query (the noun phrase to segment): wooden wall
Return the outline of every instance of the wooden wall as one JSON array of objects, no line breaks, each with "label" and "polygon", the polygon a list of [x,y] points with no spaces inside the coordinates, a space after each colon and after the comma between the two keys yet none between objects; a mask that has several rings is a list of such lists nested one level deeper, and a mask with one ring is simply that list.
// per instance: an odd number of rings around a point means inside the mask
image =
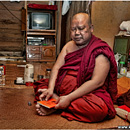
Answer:
[{"label": "wooden wall", "polygon": [[[21,18],[22,7],[25,7],[26,9],[25,3],[27,2],[23,1],[17,2],[4,1],[0,1],[0,51],[11,51],[15,52],[19,51],[24,52],[25,50],[25,34],[21,30],[22,23]],[[28,1],[31,3],[45,4],[49,3],[47,2],[41,1],[43,2],[37,1]]]},{"label": "wooden wall", "polygon": [[130,20],[130,1],[96,1],[92,2],[92,10],[91,14],[92,18],[92,22],[94,26],[94,34],[98,37],[99,37],[104,40],[113,48],[114,42],[114,37],[119,31],[119,27],[122,21],[129,20]]},{"label": "wooden wall", "polygon": [[[92,4],[91,10],[92,22],[94,25],[94,34],[104,40],[113,48],[114,41],[114,37],[119,31],[119,26],[122,21],[126,20],[130,20],[130,13],[129,15],[130,9],[130,1],[117,1],[119,2],[113,1],[93,1]],[[20,2],[0,1],[0,51],[22,51],[25,49],[25,45],[24,36],[21,30],[21,8],[25,6],[25,2],[23,1]],[[62,37],[61,42],[61,49],[64,44],[70,40],[70,30],[69,32],[71,17],[76,13],[81,12],[85,12],[85,11],[87,7],[88,1],[72,1],[69,12],[64,16],[62,18],[62,25],[63,29],[61,33]],[[66,27],[66,31],[65,32],[64,27]],[[14,14],[15,16],[11,15]]]},{"label": "wooden wall", "polygon": [[18,3],[19,2],[2,1],[0,1],[0,51],[23,51],[24,47],[23,35],[21,31],[21,10],[23,6],[24,8],[24,3],[23,1]]}]

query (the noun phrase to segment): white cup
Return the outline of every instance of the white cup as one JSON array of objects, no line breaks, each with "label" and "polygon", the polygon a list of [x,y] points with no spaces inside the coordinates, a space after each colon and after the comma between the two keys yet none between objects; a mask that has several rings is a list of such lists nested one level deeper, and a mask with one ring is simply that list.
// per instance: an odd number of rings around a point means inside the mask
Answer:
[{"label": "white cup", "polygon": [[16,82],[19,83],[23,83],[23,77],[17,77],[17,78]]}]

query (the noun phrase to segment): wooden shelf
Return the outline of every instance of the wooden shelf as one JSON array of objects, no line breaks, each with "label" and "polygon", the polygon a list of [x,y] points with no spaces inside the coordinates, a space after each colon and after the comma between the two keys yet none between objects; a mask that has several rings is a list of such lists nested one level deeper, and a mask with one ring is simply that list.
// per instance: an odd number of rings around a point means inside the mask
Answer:
[{"label": "wooden shelf", "polygon": [[[40,29],[31,29],[26,26],[26,57],[27,61],[55,61],[56,57],[56,43],[57,23],[56,25],[57,21],[55,20],[57,20],[57,16],[56,16],[57,14],[55,9],[52,14],[52,10],[48,10],[49,14],[50,12],[52,16],[52,28],[50,30]],[[35,43],[34,46],[30,45],[28,45],[28,38],[29,36],[34,37],[35,40],[35,37],[43,37],[45,38],[44,41],[41,41],[42,44],[44,44],[44,42],[48,45],[46,46],[35,46]],[[37,9],[29,10],[31,9],[27,7],[26,13],[26,17],[32,12],[37,12]],[[47,11],[42,9],[38,12],[45,12]],[[32,41],[32,43],[36,42],[38,41]],[[27,19],[26,22],[27,24]],[[40,42],[39,40],[38,42]]]},{"label": "wooden shelf", "polygon": [[57,33],[44,32],[27,32],[27,35],[47,35],[45,36],[50,35],[51,35],[55,36],[56,34]]},{"label": "wooden shelf", "polygon": [[49,30],[37,29],[28,29],[29,32],[44,32],[48,33],[46,32],[50,33],[54,33],[55,32],[56,34],[56,30]]},{"label": "wooden shelf", "polygon": [[27,35],[54,35],[55,37],[56,33],[56,30],[38,30],[31,29],[27,30]]}]

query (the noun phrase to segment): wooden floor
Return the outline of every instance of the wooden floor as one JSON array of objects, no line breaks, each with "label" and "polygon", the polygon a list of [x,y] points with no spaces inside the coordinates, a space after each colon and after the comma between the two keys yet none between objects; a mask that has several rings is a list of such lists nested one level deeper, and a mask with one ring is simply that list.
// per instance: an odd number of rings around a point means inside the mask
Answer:
[{"label": "wooden floor", "polygon": [[6,67],[6,78],[5,85],[3,86],[1,85],[0,87],[11,88],[24,88],[28,87],[24,85],[19,85],[15,84],[15,81],[17,77],[23,77],[24,79],[24,68],[25,70],[24,66],[27,64],[31,64],[34,65],[34,80],[37,81],[37,76],[39,75],[43,75],[44,77],[45,73],[45,70],[48,68],[53,68],[51,67],[55,64],[52,62],[40,62],[42,63],[36,62],[27,62],[29,63],[23,62],[2,62],[1,60],[0,64],[4,64]]}]

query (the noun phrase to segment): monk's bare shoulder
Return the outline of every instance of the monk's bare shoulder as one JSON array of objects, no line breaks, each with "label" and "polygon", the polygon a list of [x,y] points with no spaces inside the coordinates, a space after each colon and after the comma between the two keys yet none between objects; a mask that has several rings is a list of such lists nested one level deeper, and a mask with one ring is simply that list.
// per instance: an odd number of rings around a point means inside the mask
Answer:
[{"label": "monk's bare shoulder", "polygon": [[65,56],[69,53],[71,49],[68,48],[72,48],[72,47],[74,43],[73,41],[68,41],[70,42],[66,43],[59,54],[55,64],[54,67],[59,68],[65,63]]},{"label": "monk's bare shoulder", "polygon": [[67,54],[71,52],[73,52],[79,49],[75,43],[74,41],[68,41],[70,42],[66,43],[65,47],[66,51],[66,55]]}]

